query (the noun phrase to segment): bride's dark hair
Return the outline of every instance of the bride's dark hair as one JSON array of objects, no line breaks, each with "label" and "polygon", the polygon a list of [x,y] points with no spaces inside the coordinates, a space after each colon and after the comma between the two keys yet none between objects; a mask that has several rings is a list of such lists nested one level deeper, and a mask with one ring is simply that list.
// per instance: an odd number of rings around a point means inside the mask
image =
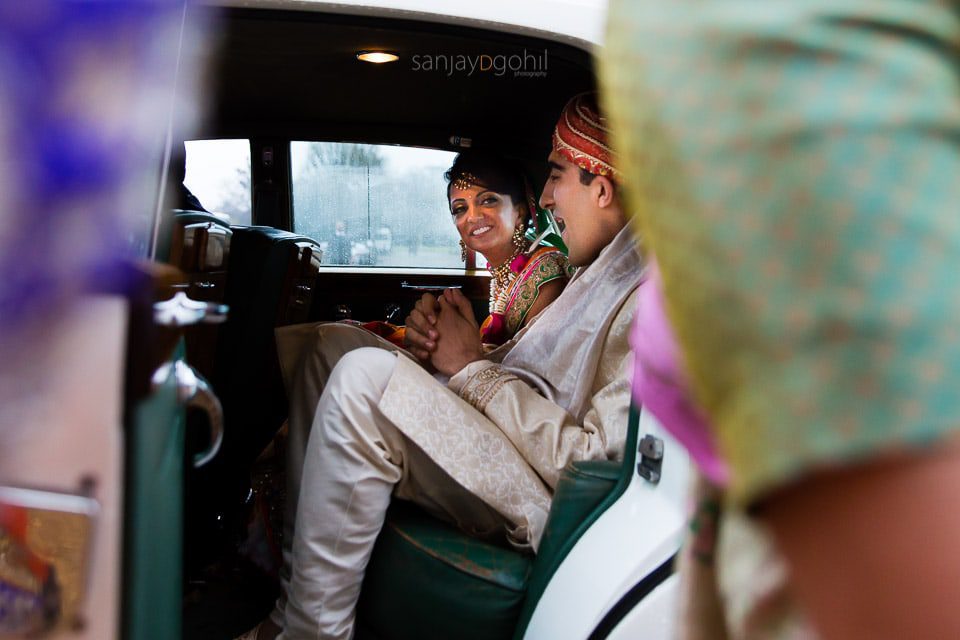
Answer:
[{"label": "bride's dark hair", "polygon": [[453,183],[460,180],[503,194],[510,196],[514,204],[524,205],[526,200],[526,183],[523,171],[517,162],[494,153],[470,150],[460,153],[444,176],[448,183],[447,192],[448,200]]}]

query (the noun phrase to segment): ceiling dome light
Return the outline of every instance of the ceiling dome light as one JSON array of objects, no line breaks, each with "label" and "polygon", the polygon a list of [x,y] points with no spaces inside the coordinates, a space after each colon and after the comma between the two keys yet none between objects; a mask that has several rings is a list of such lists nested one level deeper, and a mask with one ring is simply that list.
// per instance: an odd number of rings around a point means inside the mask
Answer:
[{"label": "ceiling dome light", "polygon": [[357,59],[364,61],[378,64],[396,61],[400,58],[394,54],[381,51],[361,51],[357,53]]}]

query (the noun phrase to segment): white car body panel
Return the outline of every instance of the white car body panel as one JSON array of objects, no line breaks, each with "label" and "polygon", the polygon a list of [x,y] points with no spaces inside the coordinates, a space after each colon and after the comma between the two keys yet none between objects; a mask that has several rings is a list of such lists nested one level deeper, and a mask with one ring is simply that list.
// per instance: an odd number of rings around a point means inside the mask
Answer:
[{"label": "white car body panel", "polygon": [[641,639],[663,640],[675,638],[675,627],[677,616],[677,594],[679,587],[679,574],[673,574],[631,610],[609,634],[605,640],[634,640]]},{"label": "white car body panel", "polygon": [[[577,543],[554,575],[538,604],[525,635],[529,639],[580,639],[588,637],[603,617],[633,586],[677,551],[687,522],[685,508],[692,476],[690,459],[686,452],[648,412],[642,412],[639,429],[640,437],[651,434],[664,440],[664,454],[661,481],[654,486],[637,474],[623,495],[590,528]],[[634,622],[643,628],[644,639],[670,638],[670,625],[662,620],[664,612],[672,611],[673,588],[658,590],[658,606],[639,606]]]},{"label": "white car body panel", "polygon": [[487,29],[492,31],[532,36],[573,45],[588,51],[602,42],[607,0],[488,0],[484,2],[456,0],[445,1],[433,0],[386,0],[374,2],[367,0],[342,0],[338,2],[328,2],[321,0],[205,0],[209,4],[242,8],[259,8],[310,11],[352,15],[364,15],[390,18],[419,20]]}]

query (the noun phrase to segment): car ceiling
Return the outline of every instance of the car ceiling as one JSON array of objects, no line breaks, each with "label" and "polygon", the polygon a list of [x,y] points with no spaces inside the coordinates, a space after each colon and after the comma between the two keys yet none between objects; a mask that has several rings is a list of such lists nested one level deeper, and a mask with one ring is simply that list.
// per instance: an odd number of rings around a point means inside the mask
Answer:
[{"label": "car ceiling", "polygon": [[[213,67],[215,92],[206,135],[314,140],[343,140],[405,144],[452,149],[451,136],[470,137],[475,148],[493,148],[521,158],[542,161],[549,149],[549,139],[557,115],[568,97],[595,86],[590,54],[572,46],[523,36],[448,25],[393,19],[257,9],[226,9],[223,16],[220,52]],[[492,71],[468,73],[416,70],[415,55],[423,68],[427,56],[523,55],[525,51],[542,59],[546,50],[546,77],[517,77],[509,70],[499,77]],[[398,62],[378,65],[357,61],[356,52],[363,50],[386,50],[400,55]]]}]

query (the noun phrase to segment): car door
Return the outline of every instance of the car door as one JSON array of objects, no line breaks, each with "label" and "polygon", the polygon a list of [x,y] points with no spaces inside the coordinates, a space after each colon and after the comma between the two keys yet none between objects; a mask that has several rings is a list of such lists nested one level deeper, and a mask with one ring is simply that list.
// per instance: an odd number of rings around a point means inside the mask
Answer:
[{"label": "car door", "polygon": [[[223,418],[221,404],[206,380],[186,361],[184,332],[203,323],[219,323],[225,319],[225,306],[191,299],[181,289],[185,283],[155,278],[146,279],[143,292],[131,302],[130,327],[128,342],[124,461],[123,542],[122,637],[128,640],[165,640],[182,636],[183,535],[184,531],[184,482],[187,466],[202,467],[217,455],[223,435]],[[196,453],[186,452],[187,426],[185,411],[188,406],[198,408],[205,414],[208,446]]]}]

